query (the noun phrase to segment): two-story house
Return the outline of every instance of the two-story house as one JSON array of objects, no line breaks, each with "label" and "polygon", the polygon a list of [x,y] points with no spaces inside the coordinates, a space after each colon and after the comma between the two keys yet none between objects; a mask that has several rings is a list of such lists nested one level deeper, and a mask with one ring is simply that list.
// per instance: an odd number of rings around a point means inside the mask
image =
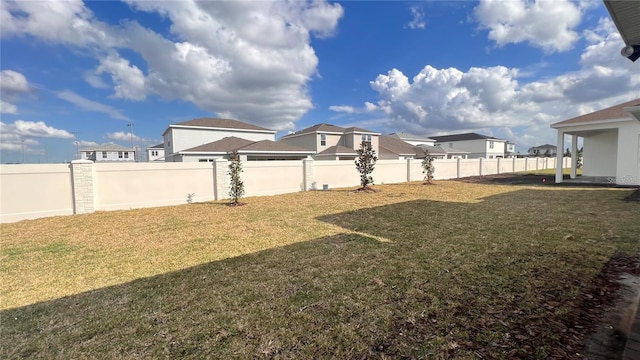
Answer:
[{"label": "two-story house", "polygon": [[164,150],[164,143],[160,143],[147,148],[146,150],[147,154],[147,162],[165,161]]},{"label": "two-story house", "polygon": [[255,125],[231,119],[207,118],[200,118],[169,125],[163,134],[164,141],[163,145],[165,161],[172,162],[207,162],[222,158],[229,158],[229,154],[235,150],[239,153],[241,160],[297,160],[309,156],[314,153],[305,149],[276,142],[275,137],[276,131],[268,129]]},{"label": "two-story house", "polygon": [[[429,136],[436,141],[436,146],[440,146],[444,149],[450,148],[462,150],[468,152],[468,158],[485,158],[489,159],[498,158],[503,158],[513,156],[513,154],[508,154],[504,151],[507,149],[507,141],[493,137],[474,133],[462,133],[464,134],[459,134],[440,136]],[[511,143],[513,146],[513,150],[515,150],[515,144]]]},{"label": "two-story house", "polygon": [[557,154],[557,147],[554,145],[548,144],[544,144],[546,145],[535,146],[537,147],[532,147],[528,149],[528,155],[534,157],[555,157]]},{"label": "two-story house", "polygon": [[91,160],[95,162],[136,162],[136,153],[135,149],[126,147],[113,143],[106,143],[90,147],[84,148],[80,150],[80,158],[84,160]]},{"label": "two-story house", "polygon": [[321,123],[287,135],[279,139],[278,142],[284,143],[313,151],[315,155],[313,157],[318,160],[342,160],[355,159],[357,156],[356,149],[360,148],[362,142],[367,142],[371,144],[373,150],[379,153],[379,133],[356,127],[345,128],[324,123]]}]

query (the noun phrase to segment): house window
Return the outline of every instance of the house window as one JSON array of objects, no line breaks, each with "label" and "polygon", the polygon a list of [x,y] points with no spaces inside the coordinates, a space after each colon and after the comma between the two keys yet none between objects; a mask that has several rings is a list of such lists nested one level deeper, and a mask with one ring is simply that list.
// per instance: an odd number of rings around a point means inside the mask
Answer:
[{"label": "house window", "polygon": [[124,158],[129,158],[129,152],[124,152]]},{"label": "house window", "polygon": [[102,152],[102,158],[105,159],[107,158],[107,152]]},{"label": "house window", "polygon": [[494,141],[489,141],[489,147],[490,149],[494,149]]},{"label": "house window", "polygon": [[371,143],[371,135],[362,135],[362,142],[369,143]]},{"label": "house window", "polygon": [[118,152],[118,158],[122,159],[123,157],[123,152]]},{"label": "house window", "polygon": [[151,151],[151,155],[154,156],[158,156],[158,151]]},{"label": "house window", "polygon": [[320,134],[320,145],[322,146],[326,146],[326,134]]},{"label": "house window", "polygon": [[86,152],[86,156],[88,159],[91,155],[91,152]]}]

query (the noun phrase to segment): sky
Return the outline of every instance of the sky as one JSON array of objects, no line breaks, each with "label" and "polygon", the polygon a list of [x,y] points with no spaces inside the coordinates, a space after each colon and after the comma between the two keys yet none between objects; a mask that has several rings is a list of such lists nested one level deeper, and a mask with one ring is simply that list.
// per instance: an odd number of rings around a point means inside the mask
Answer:
[{"label": "sky", "polygon": [[141,1],[4,1],[0,2],[0,111],[0,162],[65,162],[77,159],[77,149],[108,142],[145,148],[162,142],[162,134],[170,124],[201,117],[231,118],[278,130],[278,137],[322,122],[345,127],[356,126],[385,134],[400,131],[424,136],[475,132],[515,142],[517,152],[526,153],[529,147],[557,141],[549,124],[640,97],[640,61],[633,63],[619,54],[624,44],[601,1],[531,0],[436,1],[412,2],[390,1]]}]

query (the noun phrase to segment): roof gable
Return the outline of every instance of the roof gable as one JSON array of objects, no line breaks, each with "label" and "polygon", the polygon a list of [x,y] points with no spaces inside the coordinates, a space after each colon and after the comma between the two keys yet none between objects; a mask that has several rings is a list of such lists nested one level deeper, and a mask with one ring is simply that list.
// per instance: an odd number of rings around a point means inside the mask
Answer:
[{"label": "roof gable", "polygon": [[624,108],[640,106],[640,98],[639,98],[590,113],[582,115],[550,125],[552,127],[592,122],[627,118],[630,117],[624,110]]}]

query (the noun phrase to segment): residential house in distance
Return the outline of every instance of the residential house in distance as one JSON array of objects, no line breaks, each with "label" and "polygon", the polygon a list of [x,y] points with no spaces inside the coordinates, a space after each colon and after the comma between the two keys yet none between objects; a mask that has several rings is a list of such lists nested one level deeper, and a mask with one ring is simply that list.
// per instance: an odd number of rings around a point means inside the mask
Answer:
[{"label": "residential house in distance", "polygon": [[[258,142],[264,140],[275,141],[275,137],[276,131],[268,129],[255,125],[231,119],[205,118],[200,118],[169,125],[163,134],[163,144],[165,156],[165,161],[170,162],[183,161],[182,151],[221,140],[227,137],[234,137],[247,140],[254,142]],[[210,160],[215,157],[209,157]]]},{"label": "residential house in distance", "polygon": [[403,132],[396,132],[388,135],[390,137],[399,139],[414,146],[424,145],[431,146],[435,146],[435,140],[427,137],[419,136]]},{"label": "residential house in distance", "polygon": [[[429,136],[436,141],[436,146],[441,146],[445,151],[448,149],[457,149],[468,152],[468,158],[485,158],[489,159],[498,158],[504,158],[508,156],[513,156],[513,153],[509,154],[505,153],[506,145],[507,141],[493,137],[488,136],[475,133],[465,133],[461,134],[440,136]],[[513,148],[515,151],[515,143]]]},{"label": "residential house in distance", "polygon": [[314,154],[313,151],[287,144],[268,140],[253,141],[235,137],[225,137],[223,139],[180,151],[177,154],[182,162],[210,162],[216,159],[223,158],[230,159],[230,154],[234,151],[238,153],[242,161],[273,160],[301,160]]},{"label": "residential house in distance", "polygon": [[279,139],[278,142],[302,148],[313,151],[315,155],[313,157],[318,160],[354,160],[357,156],[356,149],[360,148],[362,142],[369,142],[374,150],[379,154],[379,133],[355,127],[345,128],[325,123],[321,123],[287,135]]},{"label": "residential house in distance", "polygon": [[[552,124],[551,128],[556,129],[558,138],[557,148],[564,149],[565,145],[565,135],[570,135],[572,139],[572,146],[571,153],[572,159],[571,178],[576,179],[576,162],[578,137],[583,137],[583,152],[584,164],[582,168],[582,179],[588,178],[621,185],[640,185],[640,97],[630,101],[597,111]],[[556,168],[556,183],[563,182],[562,166]],[[562,152],[558,152],[558,164],[561,164]]]},{"label": "residential house in distance", "polygon": [[514,143],[510,141],[506,141],[505,144],[505,158],[511,158],[515,156],[516,155],[515,150],[515,143]]},{"label": "residential house in distance", "polygon": [[80,150],[80,158],[84,160],[91,160],[95,162],[136,162],[135,149],[126,147],[113,143],[106,143],[95,146],[84,148]]},{"label": "residential house in distance", "polygon": [[165,161],[164,152],[164,145],[165,144],[161,143],[160,144],[154,145],[146,149],[147,155],[147,162]]},{"label": "residential house in distance", "polygon": [[438,147],[421,144],[422,145],[413,145],[396,137],[389,135],[383,135],[379,137],[379,152],[378,156],[380,160],[391,159],[422,159],[426,157],[427,153],[435,159],[441,159],[446,158],[446,153],[442,148]]},{"label": "residential house in distance", "polygon": [[555,145],[547,144],[546,144],[534,147],[528,149],[528,155],[534,157],[555,157],[557,154],[557,148]]}]

